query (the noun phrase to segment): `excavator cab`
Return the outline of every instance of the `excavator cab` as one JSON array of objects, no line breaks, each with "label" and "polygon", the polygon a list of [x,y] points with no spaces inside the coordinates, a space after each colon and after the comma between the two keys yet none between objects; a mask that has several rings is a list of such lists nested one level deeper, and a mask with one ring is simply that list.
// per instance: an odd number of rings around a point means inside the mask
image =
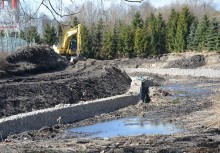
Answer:
[{"label": "excavator cab", "polygon": [[70,42],[70,48],[72,51],[76,51],[77,49],[77,40],[76,39],[72,39]]}]

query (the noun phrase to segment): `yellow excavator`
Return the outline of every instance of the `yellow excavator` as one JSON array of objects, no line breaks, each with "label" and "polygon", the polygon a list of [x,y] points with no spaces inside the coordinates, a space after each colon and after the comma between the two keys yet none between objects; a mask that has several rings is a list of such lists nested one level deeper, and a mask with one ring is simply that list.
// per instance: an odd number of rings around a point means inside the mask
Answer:
[{"label": "yellow excavator", "polygon": [[62,42],[61,46],[57,46],[53,45],[53,47],[54,51],[60,55],[65,56],[70,62],[74,62],[78,61],[79,57],[80,57],[81,47],[81,30],[82,32],[81,24],[76,25],[78,26],[72,28],[66,32],[62,41]]}]

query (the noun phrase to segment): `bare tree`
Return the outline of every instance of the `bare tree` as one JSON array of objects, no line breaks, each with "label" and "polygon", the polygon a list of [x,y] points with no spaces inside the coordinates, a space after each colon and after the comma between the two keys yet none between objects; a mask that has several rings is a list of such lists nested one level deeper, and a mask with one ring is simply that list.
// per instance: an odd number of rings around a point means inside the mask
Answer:
[{"label": "bare tree", "polygon": [[165,20],[169,18],[168,17],[172,8],[174,8],[178,11],[185,5],[187,5],[192,13],[199,19],[201,19],[204,15],[205,14],[209,16],[213,16],[216,12],[213,5],[213,0],[176,0],[176,1],[170,4],[165,6],[158,9],[158,11],[162,13]]}]

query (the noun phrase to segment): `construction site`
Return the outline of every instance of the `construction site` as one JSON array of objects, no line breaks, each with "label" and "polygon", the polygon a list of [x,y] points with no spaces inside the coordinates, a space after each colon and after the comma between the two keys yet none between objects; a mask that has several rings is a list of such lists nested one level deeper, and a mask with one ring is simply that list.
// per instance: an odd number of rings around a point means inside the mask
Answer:
[{"label": "construction site", "polygon": [[[80,152],[97,153],[209,153],[220,153],[220,110],[220,94],[220,56],[219,52],[204,51],[199,53],[195,51],[160,54],[144,57],[138,56],[131,58],[126,57],[110,59],[99,59],[84,57],[82,53],[84,40],[81,29],[81,23],[65,32],[60,45],[53,45],[42,44],[30,45],[24,44],[17,46],[15,52],[0,51],[0,153],[67,153],[76,153]],[[7,4],[17,7],[16,1],[12,1]]]}]

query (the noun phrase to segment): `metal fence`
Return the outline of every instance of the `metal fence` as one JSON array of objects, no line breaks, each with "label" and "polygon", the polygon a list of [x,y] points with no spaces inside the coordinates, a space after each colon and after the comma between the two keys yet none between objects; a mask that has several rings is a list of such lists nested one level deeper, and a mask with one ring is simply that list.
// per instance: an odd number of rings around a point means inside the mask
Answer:
[{"label": "metal fence", "polygon": [[10,54],[16,51],[17,49],[17,48],[25,46],[29,45],[28,44],[26,41],[18,37],[6,37],[0,36],[0,52],[6,52]]}]

